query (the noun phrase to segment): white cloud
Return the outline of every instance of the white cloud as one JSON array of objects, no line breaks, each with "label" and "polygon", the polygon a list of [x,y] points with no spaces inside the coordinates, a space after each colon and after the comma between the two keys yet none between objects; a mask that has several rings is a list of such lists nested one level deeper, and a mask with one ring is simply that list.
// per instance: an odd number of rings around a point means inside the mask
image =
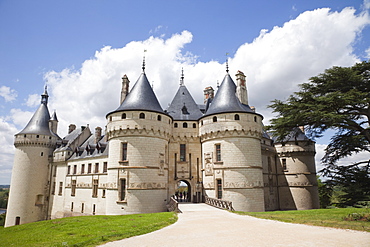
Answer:
[{"label": "white cloud", "polygon": [[32,94],[30,95],[29,95],[27,100],[26,101],[26,105],[30,107],[35,107],[39,105],[40,103],[40,95],[38,94]]},{"label": "white cloud", "polygon": [[0,141],[1,145],[0,158],[1,162],[0,163],[0,184],[10,184],[11,171],[13,163],[14,145],[13,146],[14,138],[14,134],[18,131],[15,126],[9,123],[3,118],[0,117]]},{"label": "white cloud", "polygon": [[9,87],[5,86],[1,86],[0,89],[0,96],[4,98],[6,102],[10,102],[15,100],[17,97],[17,92],[13,89],[12,89]]},{"label": "white cloud", "polygon": [[365,57],[368,59],[370,59],[370,47],[366,49],[365,53],[366,53]]}]

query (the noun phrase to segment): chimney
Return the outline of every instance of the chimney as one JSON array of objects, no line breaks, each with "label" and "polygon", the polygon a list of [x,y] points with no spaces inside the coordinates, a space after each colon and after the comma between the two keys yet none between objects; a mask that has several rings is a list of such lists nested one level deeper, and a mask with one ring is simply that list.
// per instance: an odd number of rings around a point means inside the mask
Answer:
[{"label": "chimney", "polygon": [[126,74],[122,77],[122,82],[121,97],[120,104],[122,104],[122,103],[125,99],[129,92],[129,84],[130,80],[129,82],[128,78]]},{"label": "chimney", "polygon": [[69,134],[76,129],[76,125],[72,124],[69,125],[68,134]]},{"label": "chimney", "polygon": [[97,144],[100,140],[102,136],[102,128],[100,127],[96,127],[95,130],[95,144]]},{"label": "chimney", "polygon": [[208,88],[207,86],[204,90],[204,104],[207,104],[207,102],[209,98],[212,99],[214,98],[214,90],[210,85]]},{"label": "chimney", "polygon": [[248,98],[246,84],[246,77],[243,72],[239,71],[238,71],[236,75],[237,87],[236,91],[236,95],[241,103],[247,105],[248,105]]}]

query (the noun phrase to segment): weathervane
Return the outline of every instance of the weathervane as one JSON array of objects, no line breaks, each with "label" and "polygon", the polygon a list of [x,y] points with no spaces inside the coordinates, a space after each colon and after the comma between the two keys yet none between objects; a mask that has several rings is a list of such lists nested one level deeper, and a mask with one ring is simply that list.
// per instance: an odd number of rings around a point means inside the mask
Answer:
[{"label": "weathervane", "polygon": [[145,74],[145,52],[147,52],[147,51],[145,48],[144,51],[143,62],[142,69]]},{"label": "weathervane", "polygon": [[184,84],[184,76],[183,67],[182,69],[181,79],[180,82],[180,86],[183,86]]},{"label": "weathervane", "polygon": [[229,73],[229,68],[228,61],[228,57],[229,53],[227,51],[226,56],[226,72]]}]

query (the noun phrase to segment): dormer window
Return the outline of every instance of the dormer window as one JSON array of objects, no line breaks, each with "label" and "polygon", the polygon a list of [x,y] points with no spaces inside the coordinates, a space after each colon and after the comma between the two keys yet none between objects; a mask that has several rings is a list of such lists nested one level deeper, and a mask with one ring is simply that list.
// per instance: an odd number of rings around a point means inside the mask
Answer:
[{"label": "dormer window", "polygon": [[187,112],[187,107],[184,105],[181,110],[182,110],[182,114],[190,115],[189,114],[188,110]]},{"label": "dormer window", "polygon": [[140,113],[139,116],[140,119],[145,119],[145,114],[144,113]]}]

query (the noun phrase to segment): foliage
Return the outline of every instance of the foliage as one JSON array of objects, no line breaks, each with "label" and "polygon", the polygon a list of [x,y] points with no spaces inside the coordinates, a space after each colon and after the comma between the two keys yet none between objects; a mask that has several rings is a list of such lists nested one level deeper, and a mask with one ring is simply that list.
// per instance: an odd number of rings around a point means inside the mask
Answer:
[{"label": "foliage", "polygon": [[4,226],[5,225],[5,221],[6,215],[5,213],[1,214],[0,215],[0,227]]},{"label": "foliage", "polygon": [[322,182],[320,178],[319,177],[317,178],[318,184],[318,189],[320,205],[320,208],[326,208],[330,206],[331,206],[331,200],[333,192],[333,188],[331,184],[327,182]]},{"label": "foliage", "polygon": [[[301,90],[295,93],[288,98],[286,102],[279,100],[274,100],[270,107],[278,116],[271,120],[271,124],[268,128],[278,140],[283,141],[285,136],[289,134],[293,128],[304,125],[308,136],[313,139],[321,137],[326,130],[331,129],[336,131],[325,151],[325,155],[321,161],[330,167],[335,165],[335,162],[344,157],[363,151],[370,151],[370,129],[369,125],[370,113],[370,62],[365,61],[350,67],[335,67],[328,69],[323,73],[317,76],[310,78],[309,82],[300,85]],[[326,172],[330,172],[329,168]]]},{"label": "foliage", "polygon": [[343,218],[344,220],[349,221],[366,221],[370,222],[370,213],[352,213],[348,215]]},{"label": "foliage", "polygon": [[9,195],[9,191],[8,189],[4,189],[0,188],[0,208],[7,208],[7,204]]},{"label": "foliage", "polygon": [[177,214],[170,212],[165,213],[143,214],[132,215],[114,216],[98,215],[100,216],[88,216],[72,217],[31,223],[4,228],[0,228],[0,237],[2,246],[94,246],[108,242],[148,233],[162,228],[176,222],[177,218]]},{"label": "foliage", "polygon": [[320,226],[348,229],[364,231],[370,232],[370,221],[352,221],[344,220],[345,217],[351,214],[358,213],[356,214],[367,215],[369,214],[369,209],[359,208],[336,208],[334,209],[327,209],[305,210],[283,211],[261,212],[235,212],[243,215],[248,215],[260,218],[282,221],[285,222],[302,224]]}]

